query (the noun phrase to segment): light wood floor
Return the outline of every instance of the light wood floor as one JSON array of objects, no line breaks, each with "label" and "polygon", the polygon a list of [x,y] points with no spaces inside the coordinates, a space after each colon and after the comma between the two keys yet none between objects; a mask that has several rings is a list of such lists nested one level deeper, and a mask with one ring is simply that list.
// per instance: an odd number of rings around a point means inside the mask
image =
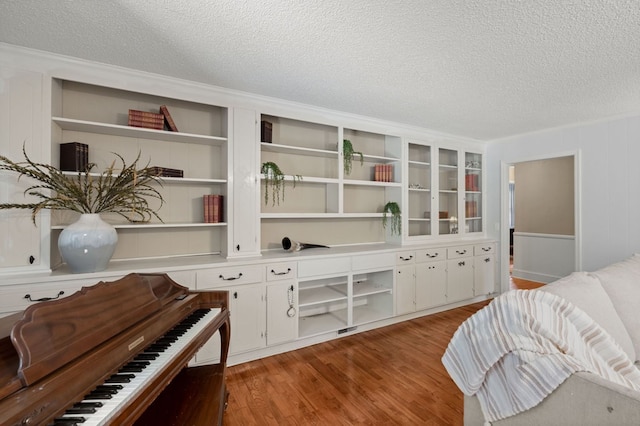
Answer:
[{"label": "light wood floor", "polygon": [[[447,374],[440,360],[453,333],[464,320],[489,302],[483,302],[343,338],[228,368],[227,381],[230,396],[224,422],[225,426],[248,425],[463,425],[462,394]],[[533,288],[540,284],[514,279],[511,288]]]}]

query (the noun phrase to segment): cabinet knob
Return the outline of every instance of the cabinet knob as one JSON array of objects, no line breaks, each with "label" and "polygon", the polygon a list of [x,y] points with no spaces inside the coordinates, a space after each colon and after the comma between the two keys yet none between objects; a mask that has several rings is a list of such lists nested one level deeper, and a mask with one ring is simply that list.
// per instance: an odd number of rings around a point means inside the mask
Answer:
[{"label": "cabinet knob", "polygon": [[236,292],[233,293],[233,298],[236,299],[238,298],[238,293]]},{"label": "cabinet knob", "polygon": [[490,257],[486,258],[483,260],[487,263],[488,263],[492,260],[489,258]]},{"label": "cabinet knob", "polygon": [[465,265],[465,261],[460,261],[459,263],[458,261],[458,266],[463,266]]},{"label": "cabinet knob", "polygon": [[30,255],[28,260],[31,265],[35,262],[35,257],[32,255]]},{"label": "cabinet knob", "polygon": [[239,243],[236,247],[236,250],[239,251],[240,251],[240,247]]}]

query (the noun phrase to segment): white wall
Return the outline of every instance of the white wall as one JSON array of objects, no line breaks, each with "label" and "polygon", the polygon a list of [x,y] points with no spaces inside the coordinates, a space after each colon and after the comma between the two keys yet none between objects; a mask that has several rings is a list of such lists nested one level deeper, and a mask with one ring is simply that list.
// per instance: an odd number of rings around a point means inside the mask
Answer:
[{"label": "white wall", "polygon": [[[606,121],[548,130],[492,142],[488,147],[486,161],[488,191],[487,214],[487,227],[490,237],[501,239],[501,175],[502,163],[511,163],[577,153],[579,160],[577,183],[580,201],[576,208],[580,218],[576,235],[578,242],[578,269],[591,271],[629,256],[635,252],[640,252],[640,115]],[[506,256],[501,256],[503,264]]]}]

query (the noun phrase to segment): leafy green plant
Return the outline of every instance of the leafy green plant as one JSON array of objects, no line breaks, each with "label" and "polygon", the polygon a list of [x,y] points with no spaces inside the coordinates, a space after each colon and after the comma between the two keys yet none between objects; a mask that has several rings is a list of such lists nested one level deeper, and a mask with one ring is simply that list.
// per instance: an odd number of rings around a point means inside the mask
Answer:
[{"label": "leafy green plant", "polygon": [[344,138],[343,143],[343,158],[344,170],[347,175],[350,175],[352,170],[352,163],[354,156],[358,155],[360,158],[360,163],[362,167],[364,160],[362,152],[355,151],[352,144],[350,140]]},{"label": "leafy green plant", "polygon": [[[388,202],[383,209],[383,227],[386,228],[387,227],[387,223],[390,219],[391,231],[392,235],[401,235],[401,211],[399,205],[395,202]],[[388,214],[392,215],[389,219]]]},{"label": "leafy green plant", "polygon": [[[265,186],[265,205],[269,203],[269,198],[271,198],[273,206],[280,203],[280,198],[284,202],[285,190],[285,181],[286,175],[281,170],[277,164],[273,162],[264,162],[261,167],[261,172],[264,176]],[[293,186],[295,189],[296,182],[302,180],[302,176],[298,175],[293,175]]]},{"label": "leafy green plant", "polygon": [[101,174],[91,172],[97,167],[95,163],[90,163],[84,171],[78,172],[76,176],[71,176],[52,166],[32,161],[28,156],[23,145],[23,152],[26,162],[17,163],[0,154],[0,170],[11,171],[19,174],[18,180],[24,176],[38,181],[25,190],[24,194],[36,197],[39,201],[28,203],[0,203],[0,209],[31,209],[34,225],[36,216],[43,209],[69,210],[81,213],[95,213],[110,212],[118,214],[131,222],[148,222],[153,216],[162,221],[159,216],[148,204],[148,198],[156,198],[163,204],[164,200],[159,191],[151,185],[156,182],[162,187],[162,182],[155,169],[148,164],[142,168],[138,168],[140,153],[132,163],[127,165],[123,157],[114,153],[120,162],[113,161]]}]

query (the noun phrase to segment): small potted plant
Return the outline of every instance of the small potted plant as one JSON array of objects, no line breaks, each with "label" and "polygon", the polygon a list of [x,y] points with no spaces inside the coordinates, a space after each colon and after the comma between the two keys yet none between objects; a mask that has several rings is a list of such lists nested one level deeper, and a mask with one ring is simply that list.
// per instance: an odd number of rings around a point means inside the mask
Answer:
[{"label": "small potted plant", "polygon": [[[383,209],[383,227],[386,228],[387,226],[387,222],[390,221],[392,235],[401,235],[401,211],[399,205],[395,202],[388,202]],[[387,216],[390,215],[390,218]]]},{"label": "small potted plant", "polygon": [[43,209],[58,210],[66,210],[80,213],[80,219],[64,228],[59,237],[58,244],[62,257],[73,272],[95,272],[106,269],[117,243],[117,234],[113,226],[100,219],[100,213],[116,213],[131,222],[147,222],[153,217],[162,220],[148,202],[149,197],[160,200],[160,207],[164,202],[162,195],[152,184],[161,182],[156,170],[148,165],[138,169],[140,155],[128,166],[122,156],[114,154],[119,160],[119,165],[115,160],[101,173],[94,172],[97,164],[89,163],[85,170],[73,175],[67,174],[53,166],[32,161],[28,156],[23,145],[23,152],[26,162],[15,162],[0,154],[0,169],[18,173],[18,179],[25,177],[36,181],[25,190],[23,194],[35,197],[35,201],[20,203],[0,203],[0,209],[30,209],[35,226],[37,214]]},{"label": "small potted plant", "polygon": [[[264,176],[265,186],[265,206],[269,201],[270,197],[272,201],[272,206],[279,205],[281,197],[284,202],[284,185],[286,176],[275,162],[264,162],[261,167],[261,172]],[[302,176],[298,175],[293,175],[293,187],[295,188],[297,181],[302,180]]]},{"label": "small potted plant", "polygon": [[350,140],[344,138],[343,143],[343,158],[344,170],[345,174],[350,175],[352,170],[352,163],[354,156],[358,155],[360,158],[360,163],[362,167],[364,161],[363,152],[355,151],[352,144]]}]

